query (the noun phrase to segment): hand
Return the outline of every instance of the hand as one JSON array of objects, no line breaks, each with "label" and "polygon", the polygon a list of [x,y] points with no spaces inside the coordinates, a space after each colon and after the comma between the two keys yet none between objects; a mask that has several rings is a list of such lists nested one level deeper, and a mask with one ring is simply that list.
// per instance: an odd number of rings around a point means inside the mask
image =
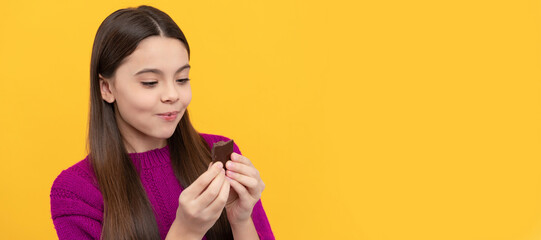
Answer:
[{"label": "hand", "polygon": [[179,206],[177,210],[176,217],[167,236],[181,236],[185,238],[196,239],[201,239],[204,235],[215,223],[221,214],[227,201],[229,195],[230,187],[229,181],[225,181],[225,173],[222,162],[217,162],[210,165],[207,171],[197,178],[192,184],[182,191],[179,197]]},{"label": "hand", "polygon": [[249,159],[236,153],[231,153],[231,161],[227,161],[226,166],[227,169],[226,174],[226,178],[230,184],[234,191],[231,191],[230,195],[225,208],[226,208],[227,216],[229,221],[232,225],[245,222],[249,220],[254,206],[260,198],[261,194],[265,187],[265,185],[260,177],[259,172],[253,165]]}]

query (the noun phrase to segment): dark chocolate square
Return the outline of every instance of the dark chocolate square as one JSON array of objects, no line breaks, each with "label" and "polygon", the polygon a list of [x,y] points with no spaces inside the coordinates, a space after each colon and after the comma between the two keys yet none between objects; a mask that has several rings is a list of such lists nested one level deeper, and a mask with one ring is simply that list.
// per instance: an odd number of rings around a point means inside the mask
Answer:
[{"label": "dark chocolate square", "polygon": [[211,153],[212,158],[212,162],[220,161],[224,164],[224,168],[227,161],[230,160],[230,157],[233,152],[234,145],[234,141],[232,139],[228,141],[227,142],[223,141],[214,142]]}]

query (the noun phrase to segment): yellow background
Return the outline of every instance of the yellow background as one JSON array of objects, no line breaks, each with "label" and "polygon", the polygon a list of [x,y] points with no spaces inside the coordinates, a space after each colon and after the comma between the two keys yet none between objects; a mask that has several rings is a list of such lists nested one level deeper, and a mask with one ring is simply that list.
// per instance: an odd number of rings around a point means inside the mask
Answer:
[{"label": "yellow background", "polygon": [[186,34],[192,50],[191,71],[193,99],[189,109],[197,131],[223,135],[235,139],[244,154],[254,162],[267,186],[261,197],[277,239],[364,239],[368,240],[423,239],[491,239],[520,240],[541,239],[541,5],[539,1],[471,1],[396,0],[380,1],[300,1],[284,0],[262,1],[9,1],[2,1],[0,20],[0,239],[56,239],[56,234],[50,216],[49,193],[53,180],[64,169],[84,158],[89,96],[89,71],[91,47],[96,30],[105,17],[117,9],[146,3],[159,8],[171,15]]}]

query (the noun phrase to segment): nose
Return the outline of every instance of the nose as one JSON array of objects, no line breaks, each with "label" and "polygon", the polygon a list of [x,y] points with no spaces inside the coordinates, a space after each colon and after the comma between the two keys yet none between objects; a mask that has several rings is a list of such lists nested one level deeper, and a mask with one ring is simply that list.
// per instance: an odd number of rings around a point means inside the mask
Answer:
[{"label": "nose", "polygon": [[163,93],[161,99],[162,102],[166,103],[168,102],[173,103],[179,100],[179,95],[177,90],[175,84],[168,81],[170,83],[162,85],[164,86],[164,88]]}]

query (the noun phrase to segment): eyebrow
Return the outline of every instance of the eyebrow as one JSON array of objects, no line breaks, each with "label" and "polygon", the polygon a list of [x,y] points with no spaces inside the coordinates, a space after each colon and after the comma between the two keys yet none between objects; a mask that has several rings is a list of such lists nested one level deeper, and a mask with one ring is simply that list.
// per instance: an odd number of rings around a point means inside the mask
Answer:
[{"label": "eyebrow", "polygon": [[[164,74],[161,70],[154,68],[145,68],[135,73],[134,76],[136,76],[145,73],[153,73],[161,75],[165,75]],[[178,69],[175,73],[176,74],[186,69],[192,67],[188,64],[186,64]]]}]

